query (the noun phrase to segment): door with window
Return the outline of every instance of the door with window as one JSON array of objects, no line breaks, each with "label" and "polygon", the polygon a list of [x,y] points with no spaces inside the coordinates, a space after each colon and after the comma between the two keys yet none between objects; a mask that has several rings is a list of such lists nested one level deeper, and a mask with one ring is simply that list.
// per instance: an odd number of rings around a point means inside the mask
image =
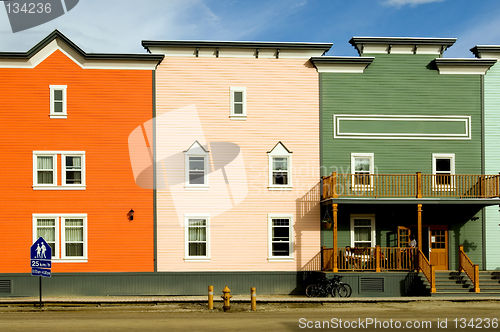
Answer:
[{"label": "door with window", "polygon": [[435,270],[448,270],[448,230],[447,226],[438,226],[434,225],[430,227],[430,231],[429,235],[430,239],[430,264],[435,265]]}]

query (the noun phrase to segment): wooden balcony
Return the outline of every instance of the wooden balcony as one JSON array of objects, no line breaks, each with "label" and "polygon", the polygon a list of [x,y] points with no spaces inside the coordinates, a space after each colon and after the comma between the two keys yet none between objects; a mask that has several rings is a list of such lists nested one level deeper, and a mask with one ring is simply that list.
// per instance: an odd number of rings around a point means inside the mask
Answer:
[{"label": "wooden balcony", "polygon": [[323,177],[322,186],[322,200],[341,197],[357,197],[386,198],[406,197],[421,198],[457,198],[461,199],[474,198],[496,198],[500,197],[500,175],[459,175],[437,174],[422,174],[418,172],[415,174],[338,174],[334,172],[329,176]]},{"label": "wooden balcony", "polygon": [[322,271],[333,270],[336,260],[337,271],[373,271],[377,272],[386,271],[409,271],[416,270],[418,266],[417,248],[384,247],[376,246],[377,247],[359,248],[337,248],[337,257],[333,256],[334,248],[322,247]]}]

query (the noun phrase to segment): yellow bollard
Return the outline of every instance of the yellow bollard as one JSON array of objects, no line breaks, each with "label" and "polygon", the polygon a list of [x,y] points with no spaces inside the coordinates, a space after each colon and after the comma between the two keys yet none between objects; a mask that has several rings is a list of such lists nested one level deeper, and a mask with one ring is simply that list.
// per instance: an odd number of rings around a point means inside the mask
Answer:
[{"label": "yellow bollard", "polygon": [[226,312],[230,310],[230,298],[232,297],[230,294],[230,290],[227,285],[226,285],[224,289],[223,290],[223,295],[220,297],[224,300],[224,304],[223,308],[224,312]]},{"label": "yellow bollard", "polygon": [[257,288],[253,287],[251,289],[251,309],[252,311],[256,311],[256,289]]},{"label": "yellow bollard", "polygon": [[208,308],[209,310],[213,310],[213,286],[208,286]]}]

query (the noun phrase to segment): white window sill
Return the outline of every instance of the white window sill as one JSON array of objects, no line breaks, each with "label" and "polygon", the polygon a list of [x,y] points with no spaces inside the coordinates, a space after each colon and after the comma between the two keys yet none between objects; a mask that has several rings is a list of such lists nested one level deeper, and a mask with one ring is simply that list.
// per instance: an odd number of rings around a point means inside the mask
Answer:
[{"label": "white window sill", "polygon": [[206,257],[186,257],[184,258],[185,262],[210,262],[210,258]]},{"label": "white window sill", "polygon": [[268,190],[278,190],[289,191],[293,190],[293,187],[291,186],[270,186],[269,185]]},{"label": "white window sill", "polygon": [[186,185],[184,186],[185,190],[192,191],[207,191],[209,190],[209,186],[192,186]]},{"label": "white window sill", "polygon": [[67,118],[67,114],[50,114],[50,118],[55,119],[65,119]]},{"label": "white window sill", "polygon": [[33,190],[86,190],[86,186],[46,186],[34,185],[32,186]]},{"label": "white window sill", "polygon": [[247,118],[247,116],[245,115],[230,115],[230,120],[234,120],[245,121]]},{"label": "white window sill", "polygon": [[294,258],[292,257],[269,257],[268,260],[270,262],[293,262],[294,260]]}]

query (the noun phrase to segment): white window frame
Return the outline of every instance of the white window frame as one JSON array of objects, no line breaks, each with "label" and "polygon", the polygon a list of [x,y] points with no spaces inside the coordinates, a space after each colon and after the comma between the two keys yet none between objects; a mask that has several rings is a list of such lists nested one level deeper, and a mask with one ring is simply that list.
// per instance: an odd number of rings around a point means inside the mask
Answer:
[{"label": "white window frame", "polygon": [[[292,169],[292,152],[287,149],[284,144],[280,140],[275,146],[272,150],[268,152],[268,168],[269,166],[268,172],[269,176],[268,189],[271,190],[293,190],[292,179],[293,174]],[[280,185],[274,184],[274,175],[273,177],[274,169],[274,158],[283,158],[287,159],[287,185]]]},{"label": "white window frame", "polygon": [[[86,168],[85,151],[33,151],[33,190],[86,190]],[[53,156],[53,184],[38,184],[37,156]],[[81,184],[66,184],[66,156],[76,156],[81,157]],[[61,173],[61,183],[59,184],[57,179],[60,171]],[[58,167],[58,159],[60,155],[61,161],[61,168]]]},{"label": "white window frame", "polygon": [[[184,222],[185,254],[184,260],[187,262],[209,262],[211,258],[210,257],[210,214],[184,214]],[[206,224],[205,226],[206,230],[206,256],[189,256],[189,219],[206,219]]]},{"label": "white window frame", "polygon": [[453,175],[455,175],[455,154],[432,153],[432,175],[443,174],[449,174],[447,173],[437,173],[436,167],[436,163],[437,159],[450,159],[450,176],[451,174],[450,184],[440,184],[436,183],[436,178],[434,175],[432,178],[432,186],[434,190],[439,191],[447,191],[455,189],[455,183]]},{"label": "white window frame", "polygon": [[[293,234],[294,236],[293,227],[294,223],[293,222],[293,214],[278,214],[268,214],[268,262],[294,262],[294,239]],[[273,256],[272,249],[273,240],[272,242],[273,227],[272,223],[273,219],[289,219],[289,242],[288,240],[289,246],[289,256]]]},{"label": "white window frame", "polygon": [[[247,116],[246,104],[246,87],[231,87],[230,90],[230,119],[233,120],[246,120]],[[234,105],[236,104],[234,96],[235,96],[235,92],[241,92],[242,94],[242,114],[237,114],[235,113],[235,109]]]},{"label": "white window frame", "polygon": [[[351,171],[352,177],[351,182],[352,188],[359,190],[359,189],[366,190],[372,190],[373,188],[373,178],[374,170],[374,153],[351,153]],[[370,179],[370,184],[367,185],[363,184],[356,184],[356,172],[355,168],[356,162],[355,163],[356,158],[369,158],[370,162],[370,167],[369,171]]]},{"label": "white window frame", "polygon": [[[51,85],[49,86],[50,92],[50,118],[55,118],[66,119],[67,117],[67,85]],[[57,90],[61,90],[63,99],[62,102],[62,112],[56,112],[55,109],[54,105],[55,101],[55,91]]]},{"label": "white window frame", "polygon": [[[69,152],[67,153],[62,153],[61,156],[61,169],[62,175],[61,173],[62,186],[67,187],[85,187],[85,153],[73,153]],[[80,157],[81,159],[81,170],[80,168],[81,176],[81,184],[67,184],[66,181],[66,172],[68,171],[66,167],[66,157]]]},{"label": "white window frame", "polygon": [[[87,214],[32,214],[32,221],[33,226],[32,233],[33,244],[38,239],[37,232],[37,219],[55,219],[55,247],[53,253],[52,262],[75,262],[82,263],[88,261],[88,240],[87,233],[88,235],[87,222]],[[83,257],[66,256],[65,251],[65,219],[83,219]]]},{"label": "white window frame", "polygon": [[[209,167],[208,169],[209,163],[209,152],[203,148],[203,146],[197,141],[195,141],[190,148],[186,151],[184,151],[185,157],[185,190],[209,190],[209,178],[208,173]],[[204,157],[204,184],[191,184],[189,174],[190,176],[190,157]]]},{"label": "white window frame", "polygon": [[359,241],[355,241],[355,231],[354,220],[357,219],[370,219],[371,221],[371,226],[370,224],[371,232],[371,239],[369,248],[370,247],[375,247],[376,245],[376,230],[375,215],[373,214],[352,214],[350,217],[350,240],[351,246],[352,248],[356,247],[355,242],[361,242]]},{"label": "white window frame", "polygon": [[[46,152],[40,151],[33,151],[33,189],[54,189],[57,185],[58,166],[57,165],[57,153]],[[38,184],[38,157],[52,157],[53,168],[52,170],[53,176],[53,180],[52,184]]]}]

